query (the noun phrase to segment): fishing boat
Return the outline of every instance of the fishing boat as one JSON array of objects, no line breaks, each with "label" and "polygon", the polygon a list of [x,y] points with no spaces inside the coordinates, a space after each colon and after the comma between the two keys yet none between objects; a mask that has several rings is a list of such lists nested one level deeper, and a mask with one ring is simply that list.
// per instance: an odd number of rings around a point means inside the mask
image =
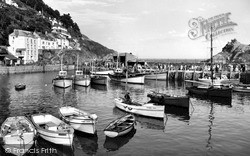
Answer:
[{"label": "fishing boat", "polygon": [[58,74],[53,80],[53,82],[52,80],[54,86],[57,87],[63,88],[67,88],[71,86],[72,86],[72,78],[68,77],[67,75],[67,71],[65,71],[61,70],[61,72],[60,70]]},{"label": "fishing boat", "polygon": [[130,132],[134,127],[135,123],[135,119],[134,115],[129,114],[124,116],[123,116],[111,122],[104,130],[104,134],[107,136],[112,138],[124,135]]},{"label": "fishing boat", "polygon": [[164,107],[166,106],[161,105],[157,105],[154,103],[141,103],[133,100],[130,102],[128,104],[124,98],[116,98],[115,101],[115,106],[120,109],[127,112],[135,114],[149,117],[160,118],[164,118]]},{"label": "fishing boat", "polygon": [[67,71],[64,71],[63,68],[63,63],[62,65],[63,60],[63,56],[62,54],[61,61],[61,68],[58,74],[52,81],[53,85],[56,87],[64,88],[68,88],[68,87],[72,86],[72,78],[68,77],[67,75]]},{"label": "fishing boat", "polygon": [[144,84],[145,78],[145,74],[141,73],[127,73],[127,71],[125,75],[125,73],[116,73],[116,72],[113,74],[109,74],[110,79],[113,81],[125,83],[136,84]]},{"label": "fishing boat", "polygon": [[26,87],[26,85],[22,83],[19,83],[15,85],[15,90],[20,91],[20,90],[24,90]]},{"label": "fishing boat", "polygon": [[73,78],[73,84],[76,85],[88,87],[90,85],[91,79],[88,75],[84,75],[83,73],[84,72],[80,70],[76,70],[75,73],[75,74]]},{"label": "fishing boat", "polygon": [[64,107],[61,107],[59,110],[59,114],[63,121],[64,121],[74,128],[74,129],[85,133],[94,134],[96,133],[96,128],[97,118],[98,118],[96,114],[90,114],[84,111],[74,107],[68,106]]},{"label": "fishing boat", "polygon": [[148,102],[157,103],[160,105],[169,105],[173,106],[186,108],[189,109],[189,103],[190,99],[189,96],[185,95],[186,96],[170,95],[163,93],[153,92],[151,92],[147,94],[147,97],[151,98],[150,99],[150,101]]},{"label": "fishing boat", "polygon": [[232,85],[234,86],[232,87],[234,92],[235,92],[250,93],[250,84],[234,84],[236,85]]},{"label": "fishing boat", "polygon": [[78,67],[78,55],[77,58],[77,66],[76,66],[77,68],[75,72],[75,75],[73,77],[73,84],[76,85],[88,87],[90,84],[91,79],[90,78],[88,75],[84,75],[82,70],[79,70]]},{"label": "fishing boat", "polygon": [[200,86],[196,86],[186,87],[186,88],[189,92],[189,94],[194,94],[206,96],[211,97],[217,97],[228,98],[232,98],[232,88],[231,88],[227,86],[217,86],[219,87],[212,86],[202,85],[198,85]]},{"label": "fishing boat", "polygon": [[108,83],[108,77],[107,76],[97,75],[93,75],[89,76],[91,77],[91,82],[92,84],[101,85],[107,85]]},{"label": "fishing boat", "polygon": [[72,146],[74,134],[74,130],[71,126],[67,124],[63,121],[57,118],[50,114],[35,114],[31,116],[31,119],[35,126],[40,137],[41,137],[46,140],[55,144],[59,144],[68,146]]},{"label": "fishing boat", "polygon": [[211,85],[212,85],[212,82],[213,84],[213,85],[217,85],[218,86],[223,84],[223,82],[225,82],[229,80],[226,75],[223,75],[220,77],[213,78],[213,82],[212,81],[211,77],[198,78],[198,81]]},{"label": "fishing boat", "polygon": [[[214,85],[214,79],[212,78],[211,81],[211,85],[202,85],[187,87],[185,88],[188,90],[189,94],[195,94],[207,96],[214,97],[231,98],[232,98],[232,88],[228,87],[229,86],[218,85]],[[211,40],[211,51],[210,49],[211,55],[211,74],[212,76],[214,75],[213,72],[213,46],[212,27],[211,28],[210,38]]]},{"label": "fishing boat", "polygon": [[7,151],[15,155],[21,156],[25,154],[33,145],[35,140],[36,132],[35,128],[29,119],[24,116],[18,116],[14,117],[9,117],[2,123],[0,135],[3,141],[3,148]]}]

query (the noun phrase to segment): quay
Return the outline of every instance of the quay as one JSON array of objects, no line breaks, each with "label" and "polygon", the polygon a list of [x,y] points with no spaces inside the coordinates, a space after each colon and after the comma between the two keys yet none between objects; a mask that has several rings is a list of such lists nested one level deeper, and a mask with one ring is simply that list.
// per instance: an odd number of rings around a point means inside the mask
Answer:
[{"label": "quay", "polygon": [[[60,64],[56,64],[54,65],[50,65],[42,66],[34,65],[14,66],[0,66],[0,75],[5,74],[10,74],[29,73],[45,72],[54,71],[59,71],[60,69]],[[210,75],[212,73],[209,71],[189,70],[162,70],[161,73],[166,73],[166,80],[175,81],[195,80],[199,80],[197,79],[200,78],[206,75]],[[233,71],[221,71],[215,74],[218,76],[222,75],[226,75],[228,78],[229,79],[237,79],[241,78],[243,73],[242,73],[238,71],[237,72]],[[81,66],[82,70],[87,74],[90,72],[92,67],[88,66]],[[76,69],[75,65],[64,65],[63,69],[64,68],[66,70],[74,70]],[[99,70],[104,70],[107,68],[99,68]]]},{"label": "quay", "polygon": [[[205,75],[209,75],[212,73],[209,71],[205,71],[187,70],[167,70],[166,73],[166,80],[174,81],[178,81],[193,80],[198,80],[198,78],[201,78],[205,76]],[[232,72],[226,71],[222,71],[215,74],[218,76],[222,76],[223,75],[227,76],[228,79],[239,79],[241,77],[241,73],[239,72]]]}]

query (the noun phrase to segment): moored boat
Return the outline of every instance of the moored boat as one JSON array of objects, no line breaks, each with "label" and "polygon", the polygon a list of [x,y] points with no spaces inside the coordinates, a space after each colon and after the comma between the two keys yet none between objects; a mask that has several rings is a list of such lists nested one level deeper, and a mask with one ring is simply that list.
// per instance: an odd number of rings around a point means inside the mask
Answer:
[{"label": "moored boat", "polygon": [[20,90],[24,90],[26,87],[26,85],[22,83],[19,83],[15,85],[15,88],[18,92]]},{"label": "moored boat", "polygon": [[31,119],[34,124],[34,125],[36,128],[38,133],[42,138],[55,144],[59,144],[63,145],[72,146],[74,133],[74,129],[70,126],[61,120],[55,117],[50,114],[35,114],[31,116]]},{"label": "moored boat", "polygon": [[250,85],[248,84],[237,84],[233,85],[233,88],[232,88],[234,92],[250,93]]},{"label": "moored boat", "polygon": [[33,145],[35,140],[36,135],[36,131],[35,128],[29,119],[24,116],[18,116],[14,117],[9,117],[2,123],[0,135],[3,141],[3,147],[6,151],[11,153],[15,155],[21,156],[25,154]]},{"label": "moored boat", "polygon": [[115,106],[120,109],[127,112],[135,114],[149,117],[160,118],[164,118],[164,107],[166,106],[161,105],[157,105],[154,103],[141,103],[131,100],[133,101],[129,103],[128,104],[124,98],[119,98],[115,99]]},{"label": "moored boat", "polygon": [[73,78],[73,84],[76,85],[88,87],[90,84],[91,80],[89,76],[88,75],[84,75],[83,72],[84,71],[79,70],[77,70],[76,69],[75,74]]},{"label": "moored boat", "polygon": [[214,87],[216,86],[211,86],[199,85],[201,86],[196,86],[186,87],[186,88],[189,92],[189,94],[194,94],[206,96],[213,97],[231,98],[232,98],[232,88],[225,86],[220,86]]},{"label": "moored boat", "polygon": [[205,84],[212,85],[212,83],[215,87],[217,85],[222,85],[224,81],[225,82],[229,80],[228,79],[226,76],[222,76],[221,78],[218,77],[213,79],[213,83],[212,80],[210,77],[206,78],[198,78],[198,82],[199,81],[203,83],[207,83]]},{"label": "moored boat", "polygon": [[150,93],[148,93],[147,96],[148,97],[150,98],[150,102],[154,103],[158,103],[160,105],[169,105],[173,106],[187,108],[188,110],[189,106],[189,102],[190,100],[189,96],[184,96],[170,95],[162,93],[152,92]]},{"label": "moored boat", "polygon": [[121,82],[123,83],[138,84],[144,84],[145,78],[145,74],[137,73],[132,73],[128,74],[127,78],[126,75],[123,73],[116,73],[114,74],[109,74],[110,79],[113,81]]},{"label": "moored boat", "polygon": [[97,118],[98,118],[96,114],[90,114],[84,111],[74,107],[68,106],[64,107],[61,107],[59,110],[59,114],[61,117],[63,121],[64,121],[74,128],[74,129],[85,133],[94,134],[96,133],[96,128]]},{"label": "moored boat", "polygon": [[[194,94],[207,96],[212,97],[230,98],[231,100],[232,96],[232,88],[228,87],[229,86],[224,86],[220,84],[221,80],[222,79],[217,80],[220,82],[216,82],[216,79],[214,79],[214,73],[213,68],[211,68],[211,74],[213,78],[209,79],[204,79],[202,80],[207,80],[212,83],[208,85],[203,85],[187,87],[186,88],[189,92],[189,94]],[[210,54],[211,52],[211,67],[214,67],[213,66],[213,35],[213,28],[211,25],[211,31],[210,35],[211,47]],[[223,78],[226,79],[226,78],[227,77]],[[214,83],[215,82],[217,83]]]},{"label": "moored boat", "polygon": [[68,77],[67,75],[67,71],[61,71],[63,70],[59,71],[59,73],[52,81],[53,85],[56,87],[67,88],[71,86],[72,86],[72,78]]},{"label": "moored boat", "polygon": [[108,77],[99,75],[91,75],[91,83],[94,84],[103,85],[107,85],[108,83]]},{"label": "moored boat", "polygon": [[115,137],[124,135],[130,132],[134,127],[135,122],[135,118],[134,115],[129,114],[124,116],[123,116],[111,122],[104,130],[104,134],[109,137],[113,138]]}]

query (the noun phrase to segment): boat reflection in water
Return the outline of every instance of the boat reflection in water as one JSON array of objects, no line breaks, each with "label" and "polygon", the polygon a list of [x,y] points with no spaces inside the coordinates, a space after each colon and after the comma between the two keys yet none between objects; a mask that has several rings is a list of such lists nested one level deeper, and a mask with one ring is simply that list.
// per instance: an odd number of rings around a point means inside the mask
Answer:
[{"label": "boat reflection in water", "polygon": [[106,150],[107,148],[107,151],[115,151],[117,150],[129,142],[130,139],[132,139],[136,132],[136,130],[134,127],[130,132],[125,135],[113,138],[107,137],[107,135],[103,146]]},{"label": "boat reflection in water", "polygon": [[82,92],[88,93],[90,90],[90,86],[86,87],[77,85],[75,85],[74,84],[73,89],[77,91]]},{"label": "boat reflection in water", "polygon": [[101,85],[95,84],[91,84],[91,88],[98,90],[108,91],[107,90],[107,85]]},{"label": "boat reflection in water", "polygon": [[75,146],[74,144],[75,150],[75,155],[83,155],[81,154],[77,154],[80,153],[77,149],[79,149],[85,153],[85,154],[90,155],[95,155],[98,149],[98,138],[97,134],[93,135],[85,134],[87,133],[82,133],[78,131],[75,131],[75,138],[74,142]]},{"label": "boat reflection in water", "polygon": [[43,139],[44,138],[38,137],[36,146],[35,150],[36,150],[35,152],[37,156],[43,156],[47,155],[52,156],[74,156],[73,150],[72,147],[68,146],[58,145],[60,144],[54,144]]},{"label": "boat reflection in water", "polygon": [[61,97],[61,95],[69,93],[71,91],[72,87],[64,88],[57,87],[53,87],[53,89],[56,95],[60,95]]},{"label": "boat reflection in water", "polygon": [[170,116],[174,118],[176,118],[181,121],[188,122],[190,118],[189,111],[189,109],[180,107],[171,106],[165,105],[165,111],[164,109],[165,116],[169,116],[168,117]]},{"label": "boat reflection in water", "polygon": [[[163,119],[157,118],[153,118],[137,115],[135,115],[136,125],[138,127],[148,129],[160,130],[164,130],[164,124]],[[127,113],[115,107],[114,109],[113,107],[113,114],[117,115],[122,116],[126,114],[127,114]]]},{"label": "boat reflection in water", "polygon": [[232,100],[231,98],[215,97],[203,97],[205,96],[191,94],[190,97],[195,98],[201,100],[206,100],[206,101],[220,105],[226,105],[224,106],[232,107]]}]

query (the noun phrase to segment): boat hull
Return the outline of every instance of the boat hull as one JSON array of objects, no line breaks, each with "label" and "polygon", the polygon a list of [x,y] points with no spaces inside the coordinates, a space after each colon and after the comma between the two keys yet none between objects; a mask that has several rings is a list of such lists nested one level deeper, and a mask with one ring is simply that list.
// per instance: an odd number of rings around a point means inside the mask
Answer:
[{"label": "boat hull", "polygon": [[190,94],[194,94],[207,96],[216,97],[228,98],[232,98],[232,89],[230,88],[214,88],[216,87],[208,88],[199,88],[196,86],[192,86],[194,87],[189,87],[185,88],[189,91]]},{"label": "boat hull", "polygon": [[114,81],[125,83],[136,84],[144,84],[145,79],[145,75],[138,75],[132,76],[128,76],[128,78],[124,77],[125,76],[121,77],[122,76],[109,75],[111,80]]},{"label": "boat hull", "polygon": [[36,134],[36,132],[35,128],[32,124],[26,117],[22,116],[19,116],[15,117],[10,117],[5,120],[1,127],[0,137],[1,135],[3,139],[3,148],[9,152],[15,155],[23,155],[33,146]]},{"label": "boat hull", "polygon": [[15,90],[20,91],[20,90],[24,90],[26,87],[27,86],[23,84],[19,85],[21,84],[17,85],[15,85]]},{"label": "boat hull", "polygon": [[103,85],[107,85],[108,81],[108,78],[104,76],[94,76],[92,77],[91,78],[91,83],[96,84]]},{"label": "boat hull", "polygon": [[[216,86],[222,85],[222,82],[227,81],[229,80],[227,79],[213,79],[213,84],[214,86],[218,85]],[[212,80],[210,79],[204,78],[200,78],[197,80],[203,83],[207,83],[206,84],[212,85]]]},{"label": "boat hull", "polygon": [[74,80],[73,84],[74,82],[74,85],[85,86],[87,86],[85,87],[89,86],[91,81],[89,80],[91,79],[84,78],[82,79],[80,79]]},{"label": "boat hull", "polygon": [[[74,134],[74,129],[65,123],[61,120],[49,114],[38,114],[36,115],[32,115],[31,117],[32,121],[34,124],[40,137],[41,137],[46,140],[55,144],[59,144],[68,146],[72,146]],[[64,124],[65,125],[67,129],[59,131],[58,128],[60,124]],[[50,129],[41,127],[41,125],[47,125],[52,122],[54,126],[53,127],[47,126],[51,128]],[[54,129],[51,129],[52,128]]]},{"label": "boat hull", "polygon": [[109,130],[105,131],[104,130],[104,134],[109,137],[114,138],[115,137],[122,136],[130,132],[134,127],[132,126],[127,129],[121,132],[107,131]]},{"label": "boat hull", "polygon": [[141,106],[132,105],[124,103],[123,100],[124,99],[119,98],[117,99],[115,99],[115,106],[120,109],[130,113],[136,114],[149,117],[160,118],[164,118],[164,106],[159,105],[155,105],[152,103],[148,103]]},{"label": "boat hull", "polygon": [[56,87],[64,88],[68,88],[68,87],[72,86],[72,80],[70,79],[54,79],[53,81],[53,85]]},{"label": "boat hull", "polygon": [[[90,134],[94,134],[96,133],[96,129],[97,117],[95,114],[88,114],[88,113],[73,107],[61,107],[59,110],[59,114],[62,119],[76,130],[86,133]],[[78,114],[81,113],[81,115],[77,116],[76,115]]]},{"label": "boat hull", "polygon": [[233,91],[236,92],[249,93],[250,93],[250,86],[248,85],[249,86],[243,85],[236,85],[233,87]]},{"label": "boat hull", "polygon": [[149,93],[147,96],[151,98],[150,102],[154,103],[158,103],[160,105],[169,105],[178,107],[189,108],[189,103],[190,99],[189,96],[176,96],[168,95],[161,93]]},{"label": "boat hull", "polygon": [[129,114],[124,116],[123,116],[111,122],[104,130],[104,134],[107,136],[112,138],[124,135],[130,132],[134,127],[135,123],[135,119],[134,115]]}]

